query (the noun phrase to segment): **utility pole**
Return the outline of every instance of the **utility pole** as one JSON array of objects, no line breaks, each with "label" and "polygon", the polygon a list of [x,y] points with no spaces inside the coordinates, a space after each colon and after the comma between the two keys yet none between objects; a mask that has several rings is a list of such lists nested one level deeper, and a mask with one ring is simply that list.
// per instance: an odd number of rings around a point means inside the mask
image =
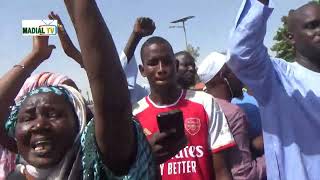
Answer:
[{"label": "utility pole", "polygon": [[168,27],[170,28],[183,28],[184,32],[185,40],[186,50],[188,47],[187,36],[185,24],[186,21],[195,17],[196,16],[187,16],[189,17],[185,17],[171,22],[169,22],[173,24],[182,23],[182,26],[176,26],[178,25],[170,26]]}]

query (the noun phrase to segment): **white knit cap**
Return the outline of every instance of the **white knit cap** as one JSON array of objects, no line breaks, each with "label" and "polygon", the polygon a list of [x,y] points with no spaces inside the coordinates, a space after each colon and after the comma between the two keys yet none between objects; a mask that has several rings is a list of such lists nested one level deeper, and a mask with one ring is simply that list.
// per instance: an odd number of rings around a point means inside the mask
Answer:
[{"label": "white knit cap", "polygon": [[221,69],[227,61],[227,60],[226,56],[220,53],[216,52],[212,52],[204,59],[198,67],[197,73],[200,79],[200,81],[206,84],[208,82],[213,78],[215,77],[215,76]]}]

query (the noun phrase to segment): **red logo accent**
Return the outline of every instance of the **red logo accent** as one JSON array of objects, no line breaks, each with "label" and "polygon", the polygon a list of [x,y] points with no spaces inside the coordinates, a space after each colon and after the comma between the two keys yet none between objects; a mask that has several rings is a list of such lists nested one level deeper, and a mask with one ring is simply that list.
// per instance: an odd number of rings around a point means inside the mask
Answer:
[{"label": "red logo accent", "polygon": [[185,128],[190,135],[192,135],[192,136],[197,134],[200,130],[201,126],[200,119],[196,118],[189,118],[185,120]]}]

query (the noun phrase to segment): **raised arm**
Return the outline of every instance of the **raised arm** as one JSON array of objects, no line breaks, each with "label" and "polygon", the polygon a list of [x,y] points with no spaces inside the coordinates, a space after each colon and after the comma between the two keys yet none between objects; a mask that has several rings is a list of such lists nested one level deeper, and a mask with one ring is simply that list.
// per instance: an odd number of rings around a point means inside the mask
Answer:
[{"label": "raised arm", "polygon": [[14,104],[14,100],[20,89],[25,81],[36,68],[45,60],[49,58],[55,46],[51,45],[48,45],[48,37],[44,36],[40,36],[38,37],[33,37],[33,47],[31,52],[18,64],[13,66],[13,68],[8,71],[0,80],[0,128],[1,126],[0,133],[0,143],[6,148],[14,152],[17,152],[17,148],[14,140],[6,135],[4,128],[5,124],[5,120],[6,120],[9,114],[9,107]]},{"label": "raised arm", "polygon": [[269,1],[270,0],[258,0],[265,5],[268,5]]},{"label": "raised arm", "polygon": [[151,19],[147,17],[140,17],[138,18],[137,18],[132,32],[125,47],[124,52],[126,55],[129,62],[132,57],[133,57],[135,50],[138,44],[142,38],[147,36],[152,35],[156,27],[155,24],[152,19]]},{"label": "raised arm", "polygon": [[152,19],[145,17],[141,17],[137,18],[134,25],[133,30],[129,38],[125,48],[120,57],[121,64],[125,72],[127,79],[128,85],[129,91],[130,89],[132,103],[134,103],[144,97],[147,93],[145,94],[141,92],[141,88],[136,84],[136,81],[138,73],[138,67],[134,54],[135,51],[137,46],[143,37],[150,36],[148,35],[154,34],[153,33],[155,29],[155,24]]},{"label": "raised arm", "polygon": [[270,96],[270,89],[267,87],[271,87],[271,83],[274,78],[275,73],[272,62],[269,56],[268,51],[264,44],[264,38],[266,33],[267,21],[273,10],[265,4],[271,4],[266,0],[244,0],[237,19],[235,27],[231,35],[229,50],[230,59],[227,64],[242,82],[252,89],[259,103],[264,104]]},{"label": "raised arm", "polygon": [[66,5],[76,30],[82,54],[83,62],[89,81],[92,93],[94,103],[95,133],[97,144],[102,155],[104,164],[115,173],[120,175],[126,173],[135,157],[136,146],[135,135],[132,118],[131,106],[127,84],[112,37],[94,0],[65,0]]},{"label": "raised arm", "polygon": [[56,14],[53,12],[52,12],[47,16],[52,20],[57,20],[58,22],[58,34],[61,44],[66,55],[75,60],[82,68],[84,67],[83,65],[81,53],[75,46],[69,36],[58,14]]}]

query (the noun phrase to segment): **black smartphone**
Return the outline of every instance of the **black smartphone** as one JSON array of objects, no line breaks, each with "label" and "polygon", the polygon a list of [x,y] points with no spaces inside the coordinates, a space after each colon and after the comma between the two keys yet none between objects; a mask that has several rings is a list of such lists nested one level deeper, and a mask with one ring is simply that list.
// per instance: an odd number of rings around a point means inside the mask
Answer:
[{"label": "black smartphone", "polygon": [[157,116],[157,121],[160,132],[164,132],[169,130],[171,129],[176,129],[175,138],[179,139],[181,138],[185,138],[184,126],[183,115],[182,111],[178,110],[172,110],[172,111],[160,113]]}]

